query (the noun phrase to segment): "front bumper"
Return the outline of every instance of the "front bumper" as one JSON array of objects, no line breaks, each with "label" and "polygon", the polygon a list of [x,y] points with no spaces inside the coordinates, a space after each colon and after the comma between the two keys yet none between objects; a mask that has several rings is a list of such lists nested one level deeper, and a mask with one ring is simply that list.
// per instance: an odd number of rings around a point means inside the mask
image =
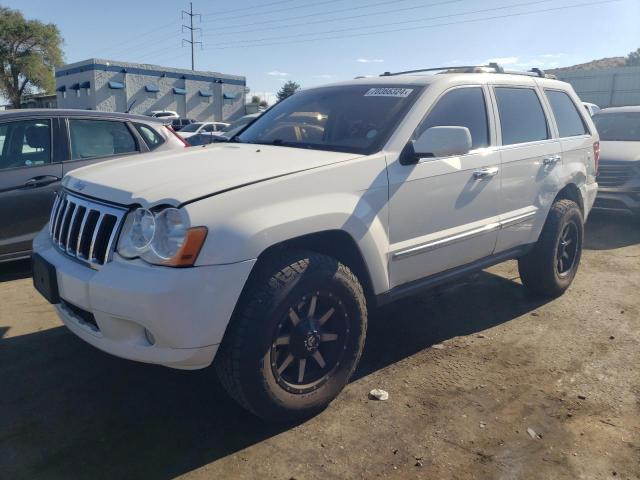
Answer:
[{"label": "front bumper", "polygon": [[[116,356],[142,362],[158,364],[173,368],[194,369],[206,367],[212,362],[243,287],[255,262],[251,260],[234,264],[185,268],[152,266],[140,261],[127,261],[115,254],[112,261],[95,270],[67,256],[53,245],[45,228],[34,240],[34,251],[55,266],[59,293],[63,302],[56,306],[59,316],[68,328],[81,338],[99,349]],[[87,315],[96,321],[86,321]]]},{"label": "front bumper", "polygon": [[600,187],[593,209],[597,210],[627,213],[640,214],[640,187],[636,188],[604,188]]}]

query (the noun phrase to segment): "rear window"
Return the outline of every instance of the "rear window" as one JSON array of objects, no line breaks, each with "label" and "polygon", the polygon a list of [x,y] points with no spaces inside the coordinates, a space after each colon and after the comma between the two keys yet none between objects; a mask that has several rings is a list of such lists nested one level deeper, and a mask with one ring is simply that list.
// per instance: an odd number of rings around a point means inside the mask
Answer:
[{"label": "rear window", "polygon": [[549,90],[545,90],[548,99],[552,109],[559,131],[560,137],[568,137],[584,135],[589,133],[583,120],[576,106],[569,96],[564,91]]},{"label": "rear window", "polygon": [[640,141],[640,112],[621,112],[619,113],[601,113],[597,114],[592,117],[602,141]]},{"label": "rear window", "polygon": [[499,113],[502,135],[502,144],[507,145],[539,141],[550,138],[549,131],[545,115],[537,93],[530,88],[496,87],[495,91]]}]

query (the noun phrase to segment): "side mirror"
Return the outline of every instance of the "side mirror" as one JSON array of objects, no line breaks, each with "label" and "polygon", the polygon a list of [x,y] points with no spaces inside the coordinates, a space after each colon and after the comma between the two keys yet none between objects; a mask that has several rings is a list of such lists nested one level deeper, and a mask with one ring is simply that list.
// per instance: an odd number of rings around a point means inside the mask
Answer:
[{"label": "side mirror", "polygon": [[456,156],[463,155],[469,152],[472,147],[472,138],[468,127],[452,126],[436,126],[428,129],[421,134],[419,138],[413,141],[413,149],[416,158]]}]

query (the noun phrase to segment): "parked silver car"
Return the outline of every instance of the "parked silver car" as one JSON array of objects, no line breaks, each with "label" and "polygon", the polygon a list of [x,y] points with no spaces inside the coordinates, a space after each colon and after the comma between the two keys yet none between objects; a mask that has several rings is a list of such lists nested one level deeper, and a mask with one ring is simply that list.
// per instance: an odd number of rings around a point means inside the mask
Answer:
[{"label": "parked silver car", "polygon": [[640,106],[608,108],[602,110],[592,117],[600,135],[601,158],[597,180],[599,185],[598,195],[594,207],[601,210],[615,211],[640,215]]},{"label": "parked silver car", "polygon": [[179,148],[184,148],[185,144],[174,132],[164,125],[171,120],[116,113],[78,110],[45,109],[27,109],[1,112],[0,117],[0,222],[0,262],[24,258],[30,256],[32,240],[40,229],[47,223],[55,193],[60,186],[60,181],[65,174],[76,168],[126,155]]}]

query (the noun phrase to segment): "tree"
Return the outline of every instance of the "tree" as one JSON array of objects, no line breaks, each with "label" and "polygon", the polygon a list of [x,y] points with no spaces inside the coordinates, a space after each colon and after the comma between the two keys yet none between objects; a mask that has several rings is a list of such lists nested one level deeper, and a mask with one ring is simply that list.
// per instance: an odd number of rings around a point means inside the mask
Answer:
[{"label": "tree", "polygon": [[626,65],[629,66],[640,66],[640,48],[638,48],[638,49],[632,52],[630,52],[626,58]]},{"label": "tree", "polygon": [[0,7],[0,92],[8,98],[14,108],[20,108],[21,100],[23,95],[40,91],[49,92],[54,91],[55,83],[53,72],[54,67],[61,65],[63,60],[62,47],[63,40],[57,27],[52,24],[45,24],[37,20],[26,20],[20,11],[14,10],[4,7]]},{"label": "tree", "polygon": [[259,104],[260,107],[266,107],[264,108],[268,107],[268,102],[264,99],[260,101]]},{"label": "tree", "polygon": [[253,95],[251,101],[252,104],[259,104],[261,100],[259,96],[257,95]]},{"label": "tree", "polygon": [[299,84],[293,81],[286,81],[281,88],[277,93],[277,97],[278,101],[281,101],[297,92],[301,87]]}]

